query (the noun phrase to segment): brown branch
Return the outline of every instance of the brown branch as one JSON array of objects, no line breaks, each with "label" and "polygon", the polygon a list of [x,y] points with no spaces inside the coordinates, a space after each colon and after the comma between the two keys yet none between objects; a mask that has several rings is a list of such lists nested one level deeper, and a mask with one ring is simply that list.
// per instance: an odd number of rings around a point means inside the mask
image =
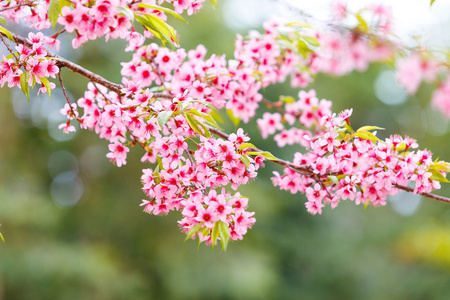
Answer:
[{"label": "brown branch", "polygon": [[13,56],[17,61],[17,58],[13,50],[12,49],[5,40],[5,36],[3,34],[1,35],[0,36],[0,37],[3,43],[7,49]]},{"label": "brown branch", "polygon": [[[421,192],[423,193],[417,193],[420,195],[429,198],[439,201],[447,203],[450,203],[450,198],[449,198],[442,196],[429,193]],[[394,184],[395,187],[402,190],[409,192],[414,192],[414,189],[410,187],[398,185],[399,184]]]},{"label": "brown branch", "polygon": [[[80,66],[57,55],[51,52],[46,49],[47,57],[51,58],[57,61],[57,66],[61,68],[66,68],[77,74],[81,75],[86,78],[93,82],[95,82],[115,92],[120,95],[122,94],[121,90],[123,87],[122,85],[116,84],[109,81],[101,76],[94,73]],[[32,44],[25,38],[13,33],[11,33],[14,39],[16,44],[22,44],[32,48]],[[2,32],[2,36],[5,36]]]},{"label": "brown branch", "polygon": [[70,99],[67,94],[65,86],[64,86],[61,74],[59,71],[58,76],[61,87],[62,90],[65,98],[69,106],[71,112],[71,116],[69,117],[77,118],[77,117],[71,104],[72,104]]},{"label": "brown branch", "polygon": [[12,6],[1,8],[0,11],[1,12],[12,9],[20,8],[18,7],[25,6],[30,4],[34,4],[32,3],[36,1],[34,0],[32,1],[19,3],[19,4]]},{"label": "brown branch", "polygon": [[[55,54],[51,52],[47,51],[47,57],[57,60],[60,67],[64,67],[69,69],[75,73],[79,74],[98,84],[102,85],[118,94],[122,94],[121,90],[124,86],[113,83],[94,73]],[[296,165],[290,162],[279,159],[269,161],[273,163],[285,167],[309,177],[313,177],[317,175],[309,168]],[[428,193],[418,193],[421,195],[428,198],[443,202],[450,203],[450,198],[445,197]],[[213,127],[208,127],[209,131],[218,136],[224,139],[229,139],[229,135]],[[12,33],[16,43],[26,45],[30,47],[33,46],[24,38]],[[414,192],[414,189],[408,187],[395,184],[396,188],[410,192]],[[157,94],[157,97],[168,97],[168,94]],[[262,150],[256,149],[250,149],[253,151],[258,152],[262,152]],[[6,36],[2,33],[3,36]]]},{"label": "brown branch", "polygon": [[[314,173],[310,168],[299,166],[287,161],[279,159],[274,160],[268,160],[271,162],[284,167],[292,170],[298,173],[300,173],[313,179],[316,180],[317,174]],[[447,203],[450,203],[450,198],[429,193],[417,193],[425,197],[435,200]],[[208,127],[209,131],[218,136],[224,139],[229,139],[229,135],[225,133],[218,129],[212,127]],[[402,190],[413,193],[414,189],[409,187],[396,184],[394,184],[395,187]],[[251,149],[252,152],[263,152],[262,150],[258,149]],[[324,174],[327,175],[338,175],[336,174]]]},{"label": "brown branch", "polygon": [[283,115],[286,114],[286,111],[278,105],[276,104],[278,103],[274,103],[264,98],[261,101],[266,107],[270,109],[274,109],[279,112],[279,113]]}]

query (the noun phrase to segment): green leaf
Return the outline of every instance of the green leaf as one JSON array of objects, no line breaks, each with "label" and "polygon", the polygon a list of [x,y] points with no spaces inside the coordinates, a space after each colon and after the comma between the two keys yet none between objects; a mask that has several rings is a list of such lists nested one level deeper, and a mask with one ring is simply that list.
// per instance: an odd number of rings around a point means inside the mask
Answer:
[{"label": "green leaf", "polygon": [[339,184],[339,181],[337,177],[335,176],[329,175],[328,178],[329,179],[334,183],[337,184]]},{"label": "green leaf", "polygon": [[62,8],[66,6],[70,6],[74,7],[74,4],[71,2],[67,0],[60,0],[60,7],[62,11]]},{"label": "green leaf", "polygon": [[179,104],[180,108],[180,112],[182,112],[188,107],[191,102],[192,101],[186,100],[184,101],[180,101]]},{"label": "green leaf", "polygon": [[304,40],[308,43],[313,46],[320,46],[320,44],[317,39],[318,38],[308,36],[304,36],[303,39]]},{"label": "green leaf", "polygon": [[240,159],[244,164],[247,168],[248,168],[251,161],[250,161],[249,157],[245,155],[241,155],[240,158]]},{"label": "green leaf", "polygon": [[295,47],[292,43],[292,42],[285,39],[278,39],[277,42],[281,48],[286,49],[286,48],[291,50],[295,53],[299,52],[298,51],[298,48]]},{"label": "green leaf", "polygon": [[370,130],[377,130],[375,129],[381,130],[385,130],[385,129],[380,127],[374,126],[364,126],[360,128],[355,132],[366,132]]},{"label": "green leaf", "polygon": [[14,58],[15,54],[17,56],[19,56],[19,53],[17,52],[13,52],[15,53],[11,53],[5,57],[7,58],[5,59],[10,59]]},{"label": "green leaf", "polygon": [[448,165],[444,164],[435,164],[437,163],[434,164],[430,166],[429,165],[429,169],[434,169],[439,171],[441,170],[446,172],[450,172],[450,167]]},{"label": "green leaf", "polygon": [[6,23],[5,18],[0,16],[0,23],[7,24],[7,21]]},{"label": "green leaf", "polygon": [[21,88],[28,100],[29,101],[30,101],[29,94],[29,87],[28,82],[29,78],[29,74],[28,72],[24,72],[20,74],[20,82]]},{"label": "green leaf", "polygon": [[211,136],[210,132],[206,126],[197,120],[196,120],[198,125],[202,128],[204,132],[203,135],[208,138],[212,137]]},{"label": "green leaf", "polygon": [[216,110],[213,110],[209,112],[209,113],[213,119],[214,118],[217,121],[221,123],[224,123],[224,121],[221,116]]},{"label": "green leaf", "polygon": [[352,135],[363,139],[369,140],[375,142],[377,141],[382,142],[381,140],[376,137],[373,133],[369,132],[357,132]]},{"label": "green leaf", "polygon": [[0,27],[0,32],[7,36],[9,40],[13,41],[13,42],[15,41],[13,37],[9,31],[1,26]]},{"label": "green leaf", "polygon": [[244,149],[248,148],[252,148],[257,149],[257,147],[251,143],[246,143],[242,144],[241,146],[239,146],[238,150],[241,151]]},{"label": "green leaf", "polygon": [[[185,118],[188,124],[194,132],[198,133],[200,135],[210,137],[210,133],[209,132],[204,125],[198,122],[198,120],[191,115],[189,114],[184,114]],[[203,133],[200,129],[201,126],[205,131],[205,133]]]},{"label": "green leaf", "polygon": [[358,21],[357,29],[361,32],[364,33],[368,33],[369,31],[369,27],[367,23],[361,15],[360,13],[359,13],[355,15]]},{"label": "green leaf", "polygon": [[370,203],[370,199],[366,199],[368,200],[364,203],[364,209],[365,211]]},{"label": "green leaf", "polygon": [[176,18],[186,23],[188,22],[186,20],[182,18],[183,17],[174,11],[168,8],[163,7],[155,5],[152,5],[141,3],[137,5],[139,6],[137,7],[143,7],[159,11],[162,11],[170,14]]},{"label": "green leaf", "polygon": [[230,237],[230,230],[227,223],[223,222],[224,221],[219,221],[219,236],[221,241],[222,247],[222,251],[226,251]]},{"label": "green leaf", "polygon": [[116,8],[118,12],[132,20],[134,20],[134,14],[132,10],[127,7],[118,7]]},{"label": "green leaf", "polygon": [[217,6],[217,0],[210,0],[210,2],[213,8],[216,8]]},{"label": "green leaf", "polygon": [[298,52],[306,58],[308,54],[308,53],[313,52],[303,40],[297,40],[297,46]]},{"label": "green leaf", "polygon": [[285,103],[292,104],[296,102],[295,98],[291,96],[280,96],[280,100]]},{"label": "green leaf", "polygon": [[48,8],[48,18],[51,24],[53,29],[54,29],[56,24],[62,8],[60,4],[60,0],[50,0]]},{"label": "green leaf", "polygon": [[213,104],[209,102],[204,100],[193,100],[193,102],[195,102],[200,103],[204,105],[208,108],[212,110],[216,111],[216,108],[212,105]]},{"label": "green leaf", "polygon": [[433,175],[428,179],[440,182],[450,183],[450,181],[443,175],[438,171],[434,169],[428,169],[427,171],[431,173]]},{"label": "green leaf", "polygon": [[245,154],[250,155],[258,155],[262,156],[268,160],[270,161],[279,160],[279,159],[274,156],[274,155],[269,152],[265,151],[261,151],[263,152],[248,152]]},{"label": "green leaf", "polygon": [[50,99],[51,99],[51,88],[49,80],[45,77],[41,77],[43,78],[39,78],[42,84],[45,86],[47,93],[48,94]]},{"label": "green leaf", "polygon": [[430,7],[434,4],[435,0],[431,0],[430,3]]},{"label": "green leaf", "polygon": [[211,240],[212,250],[214,250],[215,245],[219,236],[219,231],[220,221],[219,221],[217,222],[216,222],[212,230],[211,235]]},{"label": "green leaf", "polygon": [[227,114],[228,116],[235,126],[236,127],[238,126],[240,122],[240,118],[234,116],[233,112],[231,110],[227,110]]},{"label": "green leaf", "polygon": [[156,15],[148,14],[150,15],[139,15],[135,14],[136,20],[144,26],[148,30],[158,38],[162,41],[163,45],[167,42],[174,48],[176,47],[173,41],[178,44],[178,43],[175,31],[173,27],[169,25]]},{"label": "green leaf", "polygon": [[217,123],[213,117],[209,114],[204,114],[204,119],[208,125],[209,125],[223,131],[223,130]]},{"label": "green leaf", "polygon": [[203,224],[203,223],[203,222],[196,225],[190,229],[185,240],[185,242],[191,238],[194,234],[198,232]]},{"label": "green leaf", "polygon": [[2,233],[0,233],[0,237],[3,242],[5,243],[4,237],[3,237]]},{"label": "green leaf", "polygon": [[173,113],[172,111],[163,111],[158,114],[158,122],[161,128],[164,126],[171,117]]},{"label": "green leaf", "polygon": [[285,25],[291,27],[306,28],[304,27],[308,28],[312,28],[311,25],[305,22],[290,22]]},{"label": "green leaf", "polygon": [[335,133],[339,133],[347,131],[347,128],[343,127],[335,127],[334,131]]}]

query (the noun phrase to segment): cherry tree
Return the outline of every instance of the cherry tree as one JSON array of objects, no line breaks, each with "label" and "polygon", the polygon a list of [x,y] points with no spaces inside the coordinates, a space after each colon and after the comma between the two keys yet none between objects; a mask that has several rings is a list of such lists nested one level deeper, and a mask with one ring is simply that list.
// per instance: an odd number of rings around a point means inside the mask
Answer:
[{"label": "cherry tree", "polygon": [[[420,148],[414,138],[395,135],[381,141],[375,133],[383,128],[369,125],[353,129],[350,121],[353,109],[333,113],[331,100],[321,99],[309,86],[320,72],[340,77],[353,71],[365,71],[373,62],[389,62],[397,69],[397,80],[409,94],[414,94],[423,81],[436,83],[436,88],[431,99],[432,105],[450,119],[450,79],[446,60],[428,49],[407,47],[392,33],[392,14],[389,7],[376,3],[354,13],[341,1],[332,5],[333,19],[326,28],[313,28],[307,21],[285,23],[275,20],[264,23],[264,32],[250,31],[247,36],[236,36],[234,56],[207,55],[207,49],[202,45],[188,52],[179,45],[176,30],[166,22],[169,15],[184,21],[182,14],[192,15],[205,5],[204,0],[9,0],[0,3],[1,21],[10,25],[21,21],[30,26],[30,33],[26,37],[0,26],[1,38],[9,53],[3,56],[0,67],[0,85],[21,89],[27,99],[33,91],[50,95],[59,84],[67,101],[61,112],[68,119],[58,127],[66,134],[76,131],[74,123],[78,121],[80,129],[90,129],[109,142],[107,158],[118,167],[127,164],[127,154],[136,147],[142,152],[142,189],[147,197],[140,203],[145,213],[161,216],[175,210],[182,214],[178,224],[187,239],[194,238],[213,246],[220,242],[224,251],[230,240],[241,240],[255,221],[254,213],[247,210],[249,199],[238,192],[238,187],[256,179],[258,169],[271,162],[283,168],[272,176],[273,185],[294,194],[303,193],[307,196],[306,209],[310,214],[320,214],[327,203],[334,209],[342,201],[349,200],[358,205],[384,206],[388,197],[402,190],[450,204],[449,198],[432,194],[446,179],[450,164],[432,157],[432,151]],[[79,48],[92,39],[122,39],[128,43],[124,50],[132,53],[132,60],[121,63],[121,83],[114,83],[58,55],[60,44],[59,36],[71,35],[73,49]],[[271,137],[278,146],[295,145],[300,149],[292,157],[283,159],[254,145],[241,127],[229,134],[220,127],[226,118],[237,126],[242,122],[257,125],[264,140]],[[68,97],[61,72],[62,67],[90,80],[83,97],[77,100]],[[261,90],[271,85],[286,81],[299,90],[297,97],[281,96],[277,100],[265,99]],[[269,110],[256,120],[257,112],[262,106]]]}]

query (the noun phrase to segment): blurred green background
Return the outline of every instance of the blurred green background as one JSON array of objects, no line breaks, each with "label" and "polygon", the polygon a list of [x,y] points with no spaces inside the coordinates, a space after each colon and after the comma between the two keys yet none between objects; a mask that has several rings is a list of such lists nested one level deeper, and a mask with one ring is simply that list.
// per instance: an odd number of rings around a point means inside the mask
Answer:
[{"label": "blurred green background", "polygon": [[[65,102],[60,91],[55,91],[52,100],[42,97],[33,97],[29,103],[21,91],[3,88],[0,92],[0,224],[6,243],[0,243],[0,299],[301,299],[448,299],[450,294],[450,205],[402,193],[389,201],[386,207],[365,209],[345,200],[332,212],[328,205],[321,216],[306,214],[303,195],[291,195],[272,186],[270,176],[277,167],[268,163],[256,181],[240,189],[241,193],[250,197],[250,211],[256,211],[257,222],[242,241],[231,243],[226,254],[203,245],[198,249],[195,241],[183,242],[185,235],[179,231],[176,221],[181,217],[175,212],[163,217],[146,215],[138,205],[142,200],[140,150],[134,148],[126,166],[116,168],[106,159],[107,143],[91,132],[83,131],[67,136],[58,131],[56,126],[64,120],[58,112]],[[436,157],[450,161],[450,135],[447,121],[429,107],[431,86],[422,85],[418,94],[394,105],[381,102],[384,90],[392,91],[388,96],[403,100],[404,96],[395,85],[388,67],[374,64],[368,71],[337,78],[320,76],[314,85],[320,98],[332,99],[334,112],[353,107],[352,124],[354,128],[365,125],[377,125],[387,129],[380,136],[396,133],[409,135],[418,139],[421,148],[431,149]],[[225,0],[217,10],[208,8],[189,18],[189,25],[171,20],[180,33],[182,47],[191,49],[201,42],[213,53],[232,55],[235,31],[244,33],[248,30],[225,27],[222,11]],[[115,40],[107,44],[90,42],[75,54],[70,51],[70,39],[66,39],[61,54],[113,81],[119,82],[120,61],[129,61],[130,53],[122,53],[123,45]],[[258,138],[254,122],[244,126],[256,145],[286,159],[291,159],[294,148],[277,149],[273,141]],[[63,70],[64,79],[73,99],[78,99],[86,88],[87,80]],[[280,94],[296,96],[297,92],[284,84],[271,87],[264,91],[266,98],[276,100]],[[450,196],[450,187],[445,184],[439,194]],[[24,33],[26,29],[16,26],[12,31]]]}]

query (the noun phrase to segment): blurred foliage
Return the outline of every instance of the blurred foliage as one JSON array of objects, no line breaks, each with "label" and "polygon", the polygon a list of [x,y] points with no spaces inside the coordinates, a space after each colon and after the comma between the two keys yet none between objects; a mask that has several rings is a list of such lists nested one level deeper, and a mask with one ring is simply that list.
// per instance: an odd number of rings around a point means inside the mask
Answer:
[{"label": "blurred foliage", "polygon": [[[135,149],[126,166],[115,168],[106,160],[107,144],[91,132],[78,132],[69,139],[57,141],[52,130],[58,123],[44,115],[51,109],[58,112],[64,101],[56,92],[52,100],[36,97],[29,104],[22,93],[2,89],[0,107],[0,138],[2,142],[0,153],[0,224],[6,243],[0,243],[0,299],[295,299],[447,299],[450,292],[450,206],[428,199],[423,199],[414,215],[405,216],[397,212],[390,201],[386,207],[366,209],[344,202],[332,212],[328,206],[321,217],[308,215],[304,208],[305,197],[277,190],[270,182],[271,172],[280,168],[269,163],[256,181],[240,189],[241,193],[250,197],[250,209],[256,212],[257,222],[242,241],[231,243],[226,254],[202,245],[198,251],[194,241],[183,242],[184,236],[175,224],[180,215],[173,213],[165,217],[147,216],[138,205],[144,195],[140,190],[140,149]],[[374,65],[365,73],[355,73],[339,78],[320,76],[314,85],[320,98],[332,99],[335,112],[352,107],[354,111],[351,121],[354,129],[367,124],[387,128],[382,134],[400,133],[418,137],[420,147],[430,149],[442,159],[450,160],[449,133],[434,135],[430,133],[428,124],[439,118],[429,108],[430,86],[422,86],[418,94],[402,104],[388,107],[375,97],[373,81],[386,66]],[[232,54],[234,34],[223,25],[220,8],[214,11],[207,9],[188,19],[189,25],[173,23],[179,31],[181,45],[189,49],[202,42],[209,50],[208,54]],[[119,63],[130,59],[130,53],[118,53],[123,45],[114,41],[105,45],[89,42],[76,57],[66,49],[64,55],[117,83],[119,79]],[[292,158],[294,147],[279,149],[273,141],[260,139],[254,122],[244,126],[254,144],[286,159]],[[61,193],[55,180],[60,174],[74,174],[84,193],[75,206],[65,205],[76,192],[67,185],[61,185],[69,200],[59,199]],[[88,81],[63,70],[66,84],[75,99],[81,96]],[[297,95],[286,84],[269,87],[265,92],[266,99],[277,100],[280,95]],[[450,188],[445,185],[439,193],[450,196]],[[234,125],[227,125],[230,132]]]}]

